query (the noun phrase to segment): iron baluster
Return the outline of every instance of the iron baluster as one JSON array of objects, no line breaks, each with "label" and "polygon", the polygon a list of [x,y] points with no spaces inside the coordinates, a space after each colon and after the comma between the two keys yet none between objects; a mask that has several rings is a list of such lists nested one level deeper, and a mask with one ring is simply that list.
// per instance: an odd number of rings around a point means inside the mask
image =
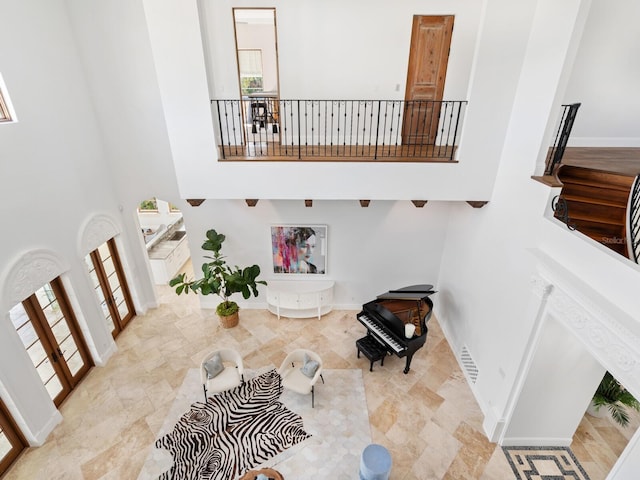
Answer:
[{"label": "iron baluster", "polygon": [[568,205],[565,199],[559,195],[557,195],[553,198],[551,207],[554,212],[554,216],[566,224],[568,229],[574,231],[577,227],[571,220],[569,216]]}]

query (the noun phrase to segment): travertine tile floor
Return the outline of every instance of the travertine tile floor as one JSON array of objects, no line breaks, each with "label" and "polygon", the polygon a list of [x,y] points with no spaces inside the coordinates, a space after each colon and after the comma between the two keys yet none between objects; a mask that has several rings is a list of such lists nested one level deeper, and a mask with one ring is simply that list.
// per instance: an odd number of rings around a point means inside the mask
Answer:
[{"label": "travertine tile floor", "polygon": [[[356,319],[356,311],[334,311],[320,319],[279,319],[264,310],[241,310],[240,326],[227,330],[219,327],[214,311],[201,311],[195,295],[177,297],[168,287],[158,287],[160,307],[135,318],[117,339],[118,351],[104,367],[94,367],[60,408],[64,420],[53,432],[42,447],[28,449],[7,473],[6,480],[136,479],[188,370],[198,366],[203,355],[217,345],[233,345],[241,351],[247,368],[258,369],[266,365],[279,365],[290,348],[305,347],[318,351],[328,369],[361,368],[363,372],[373,442],[383,444],[390,450],[393,460],[391,480],[460,479],[510,479],[515,478],[500,447],[487,441],[482,431],[483,416],[434,316],[430,321],[426,345],[415,354],[409,375],[402,374],[404,360],[390,355],[382,368],[376,363],[371,373],[367,358],[356,358],[355,340],[365,333],[365,329]],[[585,417],[577,433],[572,449],[592,480],[604,479],[634,430],[622,432],[605,420]],[[194,395],[194,401],[201,399],[199,389]]]}]

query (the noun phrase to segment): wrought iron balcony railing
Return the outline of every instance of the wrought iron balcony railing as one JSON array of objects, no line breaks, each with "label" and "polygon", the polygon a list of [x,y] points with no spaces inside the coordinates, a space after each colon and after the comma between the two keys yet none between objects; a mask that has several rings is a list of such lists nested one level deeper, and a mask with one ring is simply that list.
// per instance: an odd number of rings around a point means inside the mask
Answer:
[{"label": "wrought iron balcony railing", "polygon": [[221,158],[227,160],[283,160],[382,161],[453,161],[467,101],[454,101],[346,100],[285,100],[265,95],[241,100],[212,100],[217,130],[217,137]]},{"label": "wrought iron balcony railing", "polygon": [[627,233],[629,256],[635,263],[640,263],[640,176],[636,176],[631,192],[628,204],[627,217],[628,215],[627,226]]},{"label": "wrought iron balcony railing", "polygon": [[546,162],[544,175],[553,175],[558,166],[560,165],[566,148],[577,113],[581,103],[575,103],[573,104],[563,104],[561,118],[556,133],[554,144],[549,150]]}]

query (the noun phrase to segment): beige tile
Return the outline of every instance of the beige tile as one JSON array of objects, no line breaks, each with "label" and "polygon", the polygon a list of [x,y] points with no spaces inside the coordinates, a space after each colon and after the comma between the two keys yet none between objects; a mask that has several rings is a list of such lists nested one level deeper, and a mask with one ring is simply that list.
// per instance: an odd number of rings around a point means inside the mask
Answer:
[{"label": "beige tile", "polygon": [[[295,348],[312,348],[320,354],[327,369],[358,368],[362,370],[373,442],[383,444],[390,450],[393,460],[391,480],[466,479],[500,480],[510,478],[511,470],[501,449],[487,440],[482,431],[483,416],[435,317],[430,320],[426,345],[415,353],[409,374],[402,374],[406,359],[388,355],[382,368],[378,361],[370,373],[367,358],[357,359],[355,341],[367,332],[356,319],[356,311],[332,311],[319,320],[280,318],[264,310],[241,310],[240,326],[227,330],[220,326],[213,310],[201,310],[195,295],[177,297],[168,287],[158,287],[159,307],[133,319],[116,341],[118,350],[105,367],[94,367],[60,408],[64,421],[56,427],[44,446],[27,450],[8,472],[4,480],[43,479],[88,480],[135,479],[165,419],[188,370],[198,367],[204,354],[223,345],[232,346],[242,352],[246,368],[279,367],[286,354]],[[629,430],[621,430],[606,421],[585,419],[578,428],[572,449],[593,480],[604,479],[622,449],[640,423],[638,414]],[[201,393],[194,390],[194,401],[200,401]]]}]

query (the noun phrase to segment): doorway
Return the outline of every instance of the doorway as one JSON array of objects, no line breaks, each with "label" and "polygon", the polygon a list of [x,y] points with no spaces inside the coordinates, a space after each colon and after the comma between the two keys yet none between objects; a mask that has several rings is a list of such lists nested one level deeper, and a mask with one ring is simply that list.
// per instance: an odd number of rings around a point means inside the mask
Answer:
[{"label": "doorway", "polygon": [[94,288],[102,309],[107,325],[114,339],[118,336],[135,314],[133,304],[116,245],[115,240],[112,238],[85,257]]},{"label": "doorway", "polygon": [[234,8],[233,11],[238,77],[242,102],[242,115],[245,128],[245,138],[250,135],[257,136],[263,141],[277,141],[279,116],[279,83],[276,14],[275,8]]},{"label": "doorway", "polygon": [[43,383],[55,405],[59,406],[90,369],[92,365],[90,357],[60,278],[56,278],[39,289],[33,294],[10,310],[10,318]]},{"label": "doorway", "polygon": [[454,21],[454,16],[430,16],[414,15],[412,29],[405,97],[405,108],[402,131],[402,143],[417,145],[434,145],[436,141],[447,68]]}]

